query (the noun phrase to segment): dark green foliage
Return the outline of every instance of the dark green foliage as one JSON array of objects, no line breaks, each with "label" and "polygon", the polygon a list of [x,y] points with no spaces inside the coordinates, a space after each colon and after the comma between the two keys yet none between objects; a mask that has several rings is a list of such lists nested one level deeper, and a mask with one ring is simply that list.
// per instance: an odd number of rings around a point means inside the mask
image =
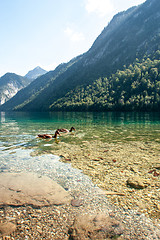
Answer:
[{"label": "dark green foliage", "polygon": [[63,98],[59,99],[51,105],[51,109],[57,110],[78,111],[86,110],[91,111],[98,111],[119,110],[128,111],[133,110],[137,111],[141,110],[146,111],[160,110],[160,60],[155,58],[158,58],[158,51],[154,54],[154,59],[147,58],[140,63],[137,58],[136,63],[128,65],[130,66],[123,70],[119,70],[108,78],[100,78],[91,85],[81,86],[72,90],[66,94]]}]

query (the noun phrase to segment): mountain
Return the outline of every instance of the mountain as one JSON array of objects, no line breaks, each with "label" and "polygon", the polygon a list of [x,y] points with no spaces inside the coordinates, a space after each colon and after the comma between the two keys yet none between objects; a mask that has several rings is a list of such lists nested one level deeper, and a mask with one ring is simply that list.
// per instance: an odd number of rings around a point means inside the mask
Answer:
[{"label": "mountain", "polygon": [[0,78],[0,104],[2,104],[4,103],[12,97],[21,89],[27,86],[31,81],[24,77],[17,75],[13,73],[6,73],[5,75]]},{"label": "mountain", "polygon": [[30,71],[25,75],[25,77],[33,80],[42,75],[46,73],[47,73],[47,71],[38,66],[39,67],[37,67]]},{"label": "mountain", "polygon": [[39,67],[36,67],[36,68],[30,71],[23,77],[13,73],[7,73],[3,76],[0,79],[0,105],[4,104],[7,101],[15,95],[16,95],[17,92],[25,87],[30,84],[33,80],[46,73],[48,72]]},{"label": "mountain", "polygon": [[[155,106],[159,106],[157,102],[159,98],[159,92],[154,92],[155,89],[160,89],[154,86],[159,86],[159,65],[160,33],[160,0],[147,0],[146,2],[138,6],[130,8],[126,11],[116,14],[106,28],[101,33],[87,52],[73,59],[69,62],[58,66],[54,71],[49,72],[35,80],[27,87],[18,92],[15,96],[2,106],[0,109],[7,110],[40,111],[69,110],[95,110],[99,109],[106,110],[115,110],[120,106],[122,110],[123,105],[126,111],[128,105],[130,109],[136,109],[131,107],[130,103],[138,101],[143,98],[146,103],[142,106],[146,110],[147,106],[147,102]],[[157,78],[149,78],[155,70]],[[134,104],[140,110],[140,102],[139,105]],[[100,94],[103,88],[103,96]],[[138,76],[138,83],[136,78]],[[126,86],[128,91],[126,91]]]}]

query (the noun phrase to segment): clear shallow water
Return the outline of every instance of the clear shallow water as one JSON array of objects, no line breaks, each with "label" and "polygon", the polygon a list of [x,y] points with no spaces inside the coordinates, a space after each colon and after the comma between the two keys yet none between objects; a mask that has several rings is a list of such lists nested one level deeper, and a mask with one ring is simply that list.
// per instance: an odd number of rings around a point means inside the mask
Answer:
[{"label": "clear shallow water", "polygon": [[[109,113],[95,113],[88,112],[84,113],[76,112],[39,113],[13,112],[1,112],[0,117],[0,161],[1,165],[0,167],[1,171],[12,168],[12,170],[20,171],[25,169],[30,169],[27,165],[30,160],[32,166],[35,159],[30,154],[30,150],[34,151],[34,149],[38,150],[44,154],[49,152],[50,148],[52,151],[57,148],[57,143],[54,139],[48,142],[37,138],[37,135],[43,133],[53,134],[57,128],[69,128],[73,125],[76,129],[75,138],[71,135],[64,137],[60,137],[59,140],[72,144],[79,144],[83,141],[96,139],[109,142],[137,141],[150,142],[160,142],[160,113],[124,113],[120,112],[116,113],[109,112]],[[43,168],[39,163],[33,170],[40,169],[43,173]],[[46,155],[45,157],[46,161],[50,161],[51,155]],[[52,158],[56,158],[52,154]]]},{"label": "clear shallow water", "polygon": [[[56,149],[57,143],[54,139],[48,142],[37,138],[37,135],[43,133],[53,134],[57,128],[69,128],[73,125],[76,129],[75,138],[71,134],[66,137],[60,137],[58,140],[73,144],[79,144],[83,141],[97,139],[103,141],[111,142],[138,141],[149,142],[151,141],[160,142],[160,113],[124,113],[120,112],[116,113],[108,112],[110,113],[96,113],[88,112],[84,113],[76,112],[39,113],[13,112],[1,112],[0,117],[0,151],[1,163],[9,168],[13,162],[13,157],[18,160],[14,162],[19,166],[20,171],[21,162],[34,160],[27,151],[37,149],[45,153],[45,150],[49,151],[49,148]],[[49,155],[46,159],[50,159]],[[23,151],[19,150],[23,149]]]},{"label": "clear shallow water", "polygon": [[[73,126],[77,129],[74,137],[70,134],[60,138],[57,140],[72,144],[80,144],[84,141],[89,141],[95,139],[107,142],[121,142],[132,141],[155,142],[160,143],[160,113],[75,113],[31,113],[15,112],[7,113],[1,112],[0,117],[0,172],[35,172],[39,174],[46,175],[56,181],[67,190],[73,192],[79,192],[86,196],[90,196],[90,202],[95,204],[93,208],[101,206],[105,209],[107,205],[109,210],[111,209],[105,196],[99,196],[97,193],[99,189],[93,184],[89,177],[85,176],[80,170],[72,168],[72,166],[68,163],[60,162],[58,157],[52,154],[49,154],[49,150],[53,150],[57,148],[58,143],[54,140],[48,141],[37,138],[37,135],[43,133],[53,134],[57,128],[69,128]],[[128,215],[123,210],[120,213],[124,222],[128,223],[128,217],[132,227],[133,235],[139,221],[139,230],[146,239],[158,239],[156,234],[157,229],[151,228],[152,223],[143,216],[145,215],[137,215],[134,211],[130,211]],[[34,150],[38,150],[43,153],[43,155],[37,156],[33,156]],[[86,200],[87,204],[89,200]],[[147,233],[148,238],[146,238]]]},{"label": "clear shallow water", "polygon": [[[160,113],[124,113],[120,112],[116,113],[108,112],[110,113],[78,113],[74,112],[68,113],[58,112],[60,113],[34,113],[14,112],[8,113],[1,112],[0,121],[0,147],[9,147],[14,145],[23,144],[37,144],[36,135],[42,133],[54,134],[54,131],[58,128],[69,128],[73,126],[77,129],[76,133],[77,137],[77,144],[79,139],[89,140],[95,137],[99,138],[100,140],[112,142],[113,141],[127,141],[131,140],[150,141],[156,141],[160,142]],[[72,141],[72,138],[67,138],[67,141]]]}]

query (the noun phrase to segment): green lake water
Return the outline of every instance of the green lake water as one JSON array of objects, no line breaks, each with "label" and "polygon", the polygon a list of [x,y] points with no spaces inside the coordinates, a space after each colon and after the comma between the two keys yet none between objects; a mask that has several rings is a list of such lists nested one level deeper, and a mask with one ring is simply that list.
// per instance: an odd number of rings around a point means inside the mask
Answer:
[{"label": "green lake water", "polygon": [[[160,142],[160,113],[126,113],[120,112],[116,113],[112,112],[107,113],[77,112],[72,112],[44,113],[37,113],[15,112],[9,113],[1,112],[0,119],[0,146],[5,147],[10,146],[14,144],[18,144],[29,143],[29,141],[34,141],[37,134],[43,133],[54,134],[54,131],[58,128],[69,128],[73,126],[77,129],[76,134],[81,135],[81,139],[88,140],[92,138],[97,137],[101,140],[110,142],[115,141],[130,141],[128,140],[156,141]],[[67,141],[72,141],[71,139],[67,139]]]},{"label": "green lake water", "polygon": [[[45,149],[48,155],[50,147],[52,150],[52,155],[45,156],[45,162],[47,167],[47,161],[51,161],[51,158],[57,159],[57,157],[53,155],[53,150],[57,148],[57,143],[54,139],[48,142],[37,138],[37,135],[45,133],[50,134],[54,134],[55,130],[59,128],[65,128],[70,129],[73,125],[76,129],[75,138],[71,134],[65,138],[60,136],[58,140],[71,144],[79,144],[83,141],[89,141],[95,139],[110,143],[115,142],[138,141],[149,142],[154,141],[160,143],[160,113],[135,113],[111,112],[107,113],[91,112],[62,112],[48,113],[40,112],[36,113],[20,112],[1,112],[0,117],[0,171],[23,171],[29,169],[29,171],[37,171],[44,172],[44,165],[40,164],[44,161]],[[37,160],[32,157],[30,153],[36,149],[43,153],[43,156]],[[65,166],[63,163],[63,167],[61,164],[61,170]],[[36,160],[37,164],[35,165]]]}]

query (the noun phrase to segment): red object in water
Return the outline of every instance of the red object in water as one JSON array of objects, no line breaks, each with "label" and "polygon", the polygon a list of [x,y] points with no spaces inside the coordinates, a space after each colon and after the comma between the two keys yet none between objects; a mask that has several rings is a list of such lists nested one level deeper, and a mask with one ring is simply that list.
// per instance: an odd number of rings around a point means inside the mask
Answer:
[{"label": "red object in water", "polygon": [[154,169],[152,170],[151,170],[147,173],[153,173],[153,176],[156,177],[160,175],[160,173],[159,173]]},{"label": "red object in water", "polygon": [[153,174],[153,176],[157,177],[158,176],[160,175],[160,174],[156,172],[156,169]]},{"label": "red object in water", "polygon": [[116,160],[115,159],[112,160],[115,164]]}]

